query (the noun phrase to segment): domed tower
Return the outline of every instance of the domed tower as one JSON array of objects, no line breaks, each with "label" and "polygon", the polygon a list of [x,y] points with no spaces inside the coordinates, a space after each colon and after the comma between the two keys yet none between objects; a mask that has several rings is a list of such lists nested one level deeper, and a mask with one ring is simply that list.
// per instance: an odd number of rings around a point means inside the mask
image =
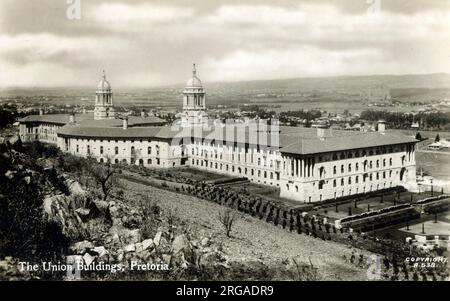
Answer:
[{"label": "domed tower", "polygon": [[192,77],[189,79],[183,92],[183,109],[181,121],[181,125],[184,127],[193,126],[202,126],[207,124],[207,118],[205,98],[205,92],[201,80],[197,76],[196,67],[194,63],[193,65]]},{"label": "domed tower", "polygon": [[103,76],[97,87],[96,94],[95,102],[94,117],[95,120],[106,119],[112,119],[116,117],[115,111],[113,105],[113,97],[110,83],[106,79],[105,71],[103,71]]}]

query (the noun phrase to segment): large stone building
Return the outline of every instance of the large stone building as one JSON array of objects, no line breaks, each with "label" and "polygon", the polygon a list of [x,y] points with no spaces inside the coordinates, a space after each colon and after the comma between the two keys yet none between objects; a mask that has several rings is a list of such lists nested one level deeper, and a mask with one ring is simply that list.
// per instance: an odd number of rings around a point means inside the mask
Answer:
[{"label": "large stone building", "polygon": [[281,197],[303,202],[314,202],[399,186],[412,190],[416,190],[415,148],[416,139],[386,131],[384,123],[380,121],[377,132],[332,131],[321,124],[316,128],[282,127],[273,122],[269,125],[263,122],[213,124],[207,119],[205,97],[205,92],[194,67],[193,74],[184,91],[181,122],[170,126],[164,124],[164,120],[154,117],[119,116],[113,108],[111,87],[104,75],[97,89],[94,114],[60,115],[41,115],[27,116],[20,121],[20,135],[23,142],[36,140],[55,144],[63,151],[83,157],[92,156],[103,162],[134,164],[150,167],[167,168],[186,166],[202,170],[239,177],[246,177],[252,182],[279,188]]}]

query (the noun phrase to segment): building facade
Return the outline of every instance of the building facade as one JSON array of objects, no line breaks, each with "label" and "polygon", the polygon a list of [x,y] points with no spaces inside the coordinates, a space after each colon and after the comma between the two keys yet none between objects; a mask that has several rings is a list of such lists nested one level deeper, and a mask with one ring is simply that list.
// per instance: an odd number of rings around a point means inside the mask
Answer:
[{"label": "building facade", "polygon": [[207,118],[205,92],[194,65],[193,73],[184,90],[181,121],[179,125],[167,126],[160,118],[140,116],[118,117],[113,107],[111,86],[104,75],[97,88],[94,114],[48,115],[27,116],[20,121],[20,137],[25,142],[36,140],[57,145],[64,152],[83,157],[94,157],[100,162],[132,164],[155,168],[171,168],[185,166],[226,175],[246,178],[255,183],[279,188],[281,197],[303,202],[316,202],[399,186],[412,190],[417,190],[415,162],[415,139],[386,131],[384,122],[380,121],[377,132],[332,131],[324,126],[319,126],[315,129],[262,124],[216,124],[212,127]]}]

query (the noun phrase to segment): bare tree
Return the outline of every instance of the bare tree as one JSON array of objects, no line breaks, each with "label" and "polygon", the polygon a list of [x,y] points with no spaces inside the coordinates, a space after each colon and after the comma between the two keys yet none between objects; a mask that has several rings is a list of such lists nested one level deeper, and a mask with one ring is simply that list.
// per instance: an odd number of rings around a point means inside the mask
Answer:
[{"label": "bare tree", "polygon": [[219,213],[218,218],[220,222],[223,226],[227,237],[231,237],[230,232],[231,234],[232,227],[235,221],[237,220],[238,216],[234,211],[230,209],[227,209],[222,212]]},{"label": "bare tree", "polygon": [[96,184],[100,186],[103,194],[103,201],[106,201],[111,191],[114,186],[115,180],[114,176],[118,171],[113,165],[109,159],[106,163],[100,164],[91,159],[87,167],[87,170],[90,176],[92,177]]}]

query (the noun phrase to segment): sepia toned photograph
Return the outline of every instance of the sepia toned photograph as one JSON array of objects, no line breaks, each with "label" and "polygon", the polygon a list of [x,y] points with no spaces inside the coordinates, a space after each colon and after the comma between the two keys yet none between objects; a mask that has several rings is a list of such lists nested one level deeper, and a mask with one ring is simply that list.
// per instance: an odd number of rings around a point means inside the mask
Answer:
[{"label": "sepia toned photograph", "polygon": [[[321,281],[363,282],[445,282],[450,280],[449,252],[450,242],[450,1],[436,0],[241,0],[154,0],[1,0],[0,9],[0,282],[23,281],[134,281],[155,283],[174,281],[171,296],[276,296],[280,291],[276,282],[300,283]],[[224,281],[235,281],[212,289],[208,283],[219,284]]]}]

